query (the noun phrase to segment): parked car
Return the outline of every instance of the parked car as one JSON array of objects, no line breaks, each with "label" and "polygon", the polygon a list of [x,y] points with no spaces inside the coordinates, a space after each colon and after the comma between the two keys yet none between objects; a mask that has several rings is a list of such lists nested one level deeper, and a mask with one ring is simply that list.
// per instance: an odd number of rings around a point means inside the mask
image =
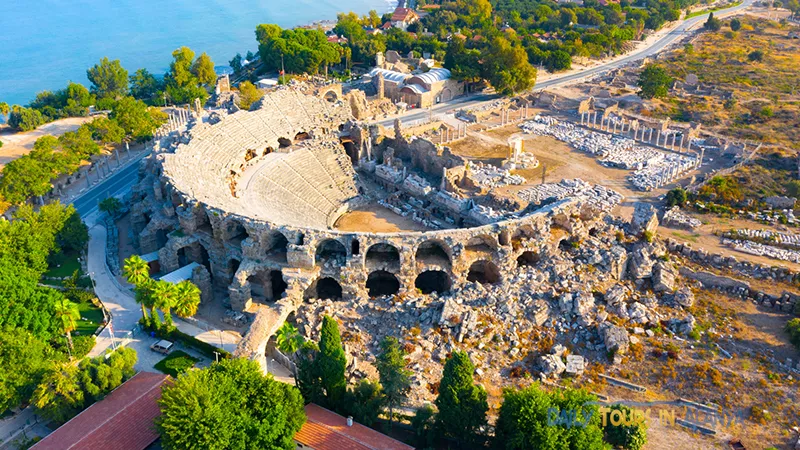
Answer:
[{"label": "parked car", "polygon": [[164,354],[168,354],[174,346],[174,343],[166,340],[161,340],[150,346],[151,350]]}]

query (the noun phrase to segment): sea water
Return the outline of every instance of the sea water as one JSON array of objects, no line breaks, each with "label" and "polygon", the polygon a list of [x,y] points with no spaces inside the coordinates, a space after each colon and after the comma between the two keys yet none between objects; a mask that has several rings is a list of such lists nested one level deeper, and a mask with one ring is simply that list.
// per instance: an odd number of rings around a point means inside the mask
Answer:
[{"label": "sea water", "polygon": [[354,11],[362,15],[373,9],[382,15],[398,4],[395,0],[70,0],[1,0],[0,5],[0,102],[23,105],[29,103],[38,91],[62,89],[70,80],[89,86],[85,71],[104,57],[119,59],[130,74],[140,68],[146,68],[152,73],[161,75],[168,69],[172,51],[181,46],[188,46],[198,54],[208,52],[215,64],[224,66],[238,52],[244,56],[248,50],[256,52],[255,27],[262,23],[274,23],[286,28],[322,20],[334,20],[338,12]]}]

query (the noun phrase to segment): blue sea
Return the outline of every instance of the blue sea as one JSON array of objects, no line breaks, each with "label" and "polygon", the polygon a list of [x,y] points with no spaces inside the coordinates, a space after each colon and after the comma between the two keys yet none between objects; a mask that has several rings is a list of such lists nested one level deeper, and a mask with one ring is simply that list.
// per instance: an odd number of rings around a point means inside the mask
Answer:
[{"label": "blue sea", "polygon": [[338,12],[354,11],[363,15],[373,8],[382,14],[395,8],[396,0],[76,0],[1,0],[0,5],[0,101],[12,104],[28,104],[38,91],[61,89],[71,80],[89,86],[85,70],[105,56],[119,60],[130,73],[143,67],[156,74],[162,74],[168,69],[172,51],[181,46],[188,46],[197,53],[207,52],[217,65],[225,65],[238,51],[244,56],[248,50],[257,51],[254,30],[259,23],[275,23],[286,28],[327,19],[333,20]]}]

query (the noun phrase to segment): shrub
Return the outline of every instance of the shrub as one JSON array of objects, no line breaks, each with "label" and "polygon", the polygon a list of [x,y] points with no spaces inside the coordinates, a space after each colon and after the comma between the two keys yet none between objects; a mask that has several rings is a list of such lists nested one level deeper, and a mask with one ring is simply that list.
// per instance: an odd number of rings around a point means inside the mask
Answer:
[{"label": "shrub", "polygon": [[180,350],[176,350],[162,360],[155,364],[154,368],[155,368],[163,373],[176,377],[181,374],[189,370],[199,360]]},{"label": "shrub", "polygon": [[654,238],[654,234],[652,231],[646,230],[642,233],[642,237],[646,242],[651,243],[652,243]]},{"label": "shrub", "polygon": [[81,359],[87,355],[91,351],[95,344],[96,340],[95,335],[83,335],[73,337],[73,346],[72,353],[73,357],[77,359]]},{"label": "shrub", "polygon": [[789,339],[792,344],[800,350],[800,318],[795,318],[788,321],[785,327],[785,330],[789,336]]},{"label": "shrub", "polygon": [[606,424],[604,430],[606,441],[615,447],[631,450],[639,450],[647,443],[647,426],[644,420],[637,420],[633,415],[633,410],[625,406],[616,404],[609,407],[610,411],[621,411],[623,415],[623,423],[616,426],[612,425],[610,420],[606,420]]},{"label": "shrub", "polygon": [[686,203],[687,199],[687,194],[685,190],[680,187],[676,187],[668,192],[666,196],[666,205],[669,207],[678,206],[682,206]]}]

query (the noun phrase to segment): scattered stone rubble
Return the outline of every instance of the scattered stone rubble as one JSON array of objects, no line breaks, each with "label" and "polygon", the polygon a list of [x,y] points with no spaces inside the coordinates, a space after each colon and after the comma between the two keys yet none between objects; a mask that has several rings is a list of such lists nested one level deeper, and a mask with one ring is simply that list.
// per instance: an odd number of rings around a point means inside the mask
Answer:
[{"label": "scattered stone rubble", "polygon": [[665,212],[663,216],[662,221],[666,226],[692,231],[702,226],[702,222],[687,215],[683,214],[678,206],[675,206]]},{"label": "scattered stone rubble", "polygon": [[789,250],[746,240],[742,240],[723,238],[722,243],[729,246],[735,250],[754,255],[763,256],[772,258],[796,263],[800,263],[800,251]]},{"label": "scattered stone rubble", "polygon": [[[650,328],[669,322],[672,332],[683,335],[691,331],[694,319],[682,310],[694,303],[694,294],[686,287],[675,292],[677,271],[661,257],[667,251],[662,245],[639,242],[627,248],[617,243],[615,235],[625,224],[613,222],[610,216],[600,230],[585,239],[580,247],[563,250],[554,246],[541,252],[536,266],[522,266],[508,273],[496,284],[468,283],[456,293],[423,295],[416,292],[375,298],[358,297],[351,300],[311,300],[302,304],[296,314],[298,328],[308,338],[317,339],[322,315],[329,314],[339,318],[348,354],[359,361],[354,366],[354,378],[375,372],[369,363],[374,362],[380,340],[388,333],[407,343],[414,381],[412,405],[434,399],[429,387],[438,381],[447,355],[457,349],[466,350],[472,358],[480,381],[500,386],[507,382],[513,368],[521,368],[544,378],[581,375],[590,361],[607,362],[610,355],[617,363],[639,339],[631,334],[654,335]],[[538,349],[536,344],[546,335],[555,336],[556,343],[552,348]],[[636,287],[653,287],[654,295]]]},{"label": "scattered stone rubble", "polygon": [[492,188],[510,185],[522,185],[527,181],[524,177],[517,175],[513,175],[507,170],[493,165],[478,162],[474,163],[470,163],[469,167],[473,180],[483,186]]},{"label": "scattered stone rubble", "polygon": [[550,136],[567,143],[579,150],[584,151],[598,157],[601,164],[610,167],[616,167],[628,170],[636,170],[628,178],[635,188],[642,191],[647,191],[658,188],[679,178],[697,166],[697,159],[691,156],[667,153],[651,148],[638,145],[634,140],[604,133],[600,133],[581,128],[571,123],[561,122],[551,117],[538,115],[532,120],[519,125],[525,133]]},{"label": "scattered stone rubble", "polygon": [[623,200],[623,196],[615,191],[600,185],[593,185],[580,179],[565,179],[558,183],[548,183],[540,184],[520,191],[516,194],[522,199],[536,205],[560,200],[565,198],[584,197],[602,210],[607,211],[611,210]]}]

